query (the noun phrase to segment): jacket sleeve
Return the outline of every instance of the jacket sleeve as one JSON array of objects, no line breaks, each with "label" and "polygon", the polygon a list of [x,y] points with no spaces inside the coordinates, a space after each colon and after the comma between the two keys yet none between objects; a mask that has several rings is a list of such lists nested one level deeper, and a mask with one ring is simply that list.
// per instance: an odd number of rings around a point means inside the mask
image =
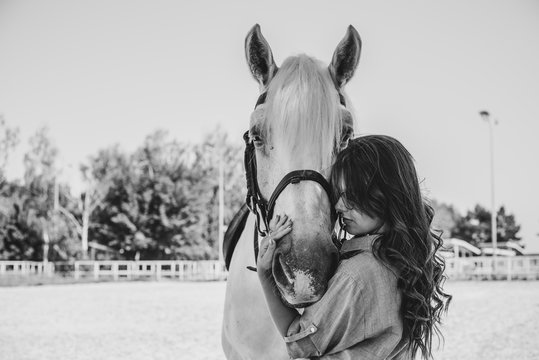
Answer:
[{"label": "jacket sleeve", "polygon": [[306,308],[302,315],[294,320],[288,330],[285,340],[289,354],[292,358],[311,357],[319,357],[341,359],[379,359],[388,357],[400,341],[402,333],[402,320],[400,316],[400,293],[396,287],[396,279],[392,273],[378,266],[363,266],[364,274],[360,276],[350,274],[345,271],[338,271],[329,283],[328,290],[321,300],[311,306]]},{"label": "jacket sleeve", "polygon": [[326,353],[339,343],[352,345],[357,342],[362,340],[363,328],[364,307],[358,306],[361,295],[361,286],[345,274],[337,273],[329,282],[327,291],[320,301],[306,308],[301,316],[297,317],[289,327],[285,340],[289,354],[293,358],[304,358],[321,356]]}]

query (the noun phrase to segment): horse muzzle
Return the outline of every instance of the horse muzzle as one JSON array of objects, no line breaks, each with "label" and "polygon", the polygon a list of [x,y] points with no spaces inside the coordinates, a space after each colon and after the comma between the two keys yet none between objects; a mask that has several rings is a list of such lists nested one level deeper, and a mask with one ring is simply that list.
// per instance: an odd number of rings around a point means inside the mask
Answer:
[{"label": "horse muzzle", "polygon": [[338,263],[338,249],[332,244],[325,246],[320,246],[313,248],[312,244],[307,249],[297,245],[293,247],[291,239],[285,239],[283,238],[279,244],[274,256],[273,265],[273,275],[278,289],[282,298],[289,306],[297,308],[306,307],[320,300],[326,291],[330,279],[333,275]]}]

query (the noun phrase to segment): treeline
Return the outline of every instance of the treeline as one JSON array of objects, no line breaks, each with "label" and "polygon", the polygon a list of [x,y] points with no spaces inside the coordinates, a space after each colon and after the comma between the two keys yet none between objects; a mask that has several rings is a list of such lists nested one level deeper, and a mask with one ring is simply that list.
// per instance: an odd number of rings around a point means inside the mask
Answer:
[{"label": "treeline", "polygon": [[[451,205],[434,201],[435,215],[433,223],[434,228],[443,232],[443,237],[447,239],[451,237],[464,240],[477,247],[484,243],[492,243],[491,216],[491,212],[478,203],[472,210],[468,210],[466,214],[462,215]],[[513,214],[507,212],[504,206],[500,206],[497,210],[496,216],[497,226],[497,242],[501,243],[509,241],[517,241],[522,240],[518,235],[521,226],[517,223]]]},{"label": "treeline", "polygon": [[[58,166],[58,151],[49,137],[47,129],[43,127],[30,140],[30,149],[24,158],[25,173],[23,181],[8,181],[3,177],[0,186],[0,260],[42,260],[45,256],[50,262],[88,257],[88,251],[97,248],[97,256],[101,258],[128,259],[214,259],[218,257],[218,212],[219,162],[223,161],[225,214],[224,219],[226,224],[245,199],[241,146],[233,145],[222,131],[217,130],[200,144],[187,144],[169,139],[165,131],[158,131],[146,137],[142,145],[132,153],[115,146],[100,150],[79,168],[83,178],[83,190],[80,196],[73,196],[68,184],[61,182],[62,169]],[[18,141],[11,141],[12,149]]]},{"label": "treeline", "polygon": [[[127,152],[116,145],[100,150],[79,167],[79,171],[83,179],[81,196],[73,194],[60,166],[58,151],[46,128],[39,129],[30,139],[28,152],[24,156],[24,179],[9,181],[3,176],[10,155],[20,142],[17,128],[10,128],[0,116],[0,259],[5,260],[63,261],[89,257],[90,253],[99,259],[155,260],[162,259],[218,259],[218,209],[219,165],[222,161],[225,205],[224,221],[226,225],[245,200],[245,184],[243,166],[243,148],[240,140],[230,141],[222,130],[217,129],[200,144],[182,143],[170,138],[166,131],[157,131],[149,135],[135,151]],[[477,245],[491,241],[490,212],[479,205],[465,215],[460,215],[452,206],[434,201],[435,212],[434,227],[443,231],[445,237],[456,237]],[[502,207],[498,210],[498,241],[517,240],[520,227],[513,216]]]}]

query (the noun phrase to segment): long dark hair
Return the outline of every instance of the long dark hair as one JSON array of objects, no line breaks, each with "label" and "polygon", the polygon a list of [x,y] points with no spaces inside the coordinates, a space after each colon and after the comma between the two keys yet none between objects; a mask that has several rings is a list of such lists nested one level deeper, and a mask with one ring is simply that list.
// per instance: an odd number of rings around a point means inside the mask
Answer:
[{"label": "long dark hair", "polygon": [[347,206],[361,210],[371,217],[377,217],[383,220],[388,230],[373,243],[373,254],[384,263],[394,269],[398,278],[398,286],[402,293],[401,311],[403,318],[403,334],[413,358],[420,349],[424,359],[432,358],[432,341],[434,333],[443,338],[438,326],[443,312],[447,310],[451,296],[443,291],[445,260],[436,252],[442,245],[441,236],[433,231],[430,226],[434,215],[433,209],[422,197],[418,178],[412,156],[399,141],[389,136],[372,135],[361,137],[351,140],[346,149],[338,154],[332,170],[330,180],[337,199],[341,197]]}]

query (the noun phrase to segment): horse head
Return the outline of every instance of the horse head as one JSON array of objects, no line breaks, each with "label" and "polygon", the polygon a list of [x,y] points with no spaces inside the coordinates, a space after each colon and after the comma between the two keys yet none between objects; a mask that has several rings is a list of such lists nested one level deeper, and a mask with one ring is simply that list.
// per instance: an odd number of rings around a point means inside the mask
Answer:
[{"label": "horse head", "polygon": [[[253,144],[257,167],[256,176],[257,186],[263,199],[268,201],[283,177],[295,170],[312,170],[327,178],[334,157],[339,150],[346,145],[353,132],[353,122],[351,114],[346,108],[343,87],[351,79],[358,64],[361,47],[361,40],[356,30],[351,26],[335,50],[330,66],[325,66],[319,61],[306,55],[293,56],[286,59],[279,68],[275,63],[271,49],[257,24],[248,33],[245,43],[247,61],[252,74],[259,84],[261,96],[251,117],[248,140]],[[282,299],[294,307],[302,307],[318,301],[324,293],[338,263],[338,251],[332,239],[335,220],[331,195],[316,181],[291,182],[283,188],[274,202],[274,214],[287,214],[294,222],[293,231],[278,242],[273,262],[273,275]]]}]

